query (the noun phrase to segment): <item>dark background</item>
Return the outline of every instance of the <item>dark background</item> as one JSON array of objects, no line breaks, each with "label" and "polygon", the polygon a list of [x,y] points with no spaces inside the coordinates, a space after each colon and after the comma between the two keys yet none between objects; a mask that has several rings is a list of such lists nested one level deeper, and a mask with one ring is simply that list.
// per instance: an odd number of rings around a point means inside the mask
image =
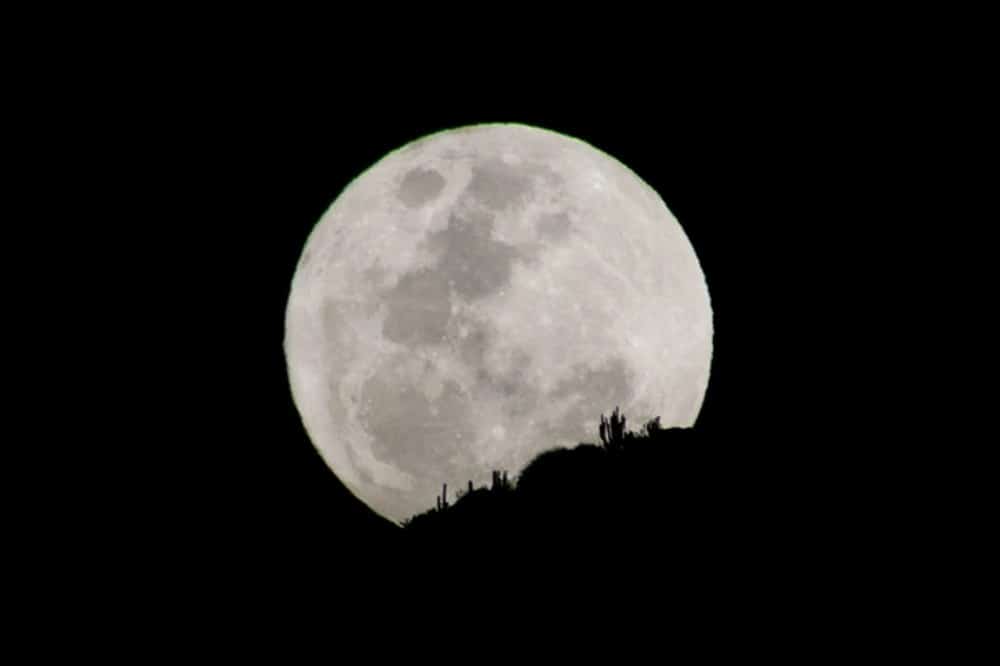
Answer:
[{"label": "dark background", "polygon": [[856,398],[837,394],[831,367],[852,332],[841,301],[827,288],[846,279],[819,271],[843,222],[835,198],[856,184],[847,152],[855,127],[841,123],[826,97],[808,89],[751,85],[691,91],[674,100],[667,89],[639,96],[612,82],[576,96],[534,89],[511,95],[471,95],[464,90],[381,94],[372,99],[362,92],[300,94],[272,81],[213,92],[207,113],[196,112],[183,127],[198,137],[177,178],[205,191],[171,233],[183,234],[199,271],[179,326],[206,367],[192,367],[189,387],[197,428],[181,445],[197,475],[206,470],[212,536],[232,529],[262,549],[303,549],[309,559],[359,545],[379,522],[344,490],[309,443],[290,398],[282,349],[284,310],[293,271],[308,233],[323,212],[353,178],[392,149],[433,131],[478,122],[510,121],[536,125],[583,139],[621,160],[660,193],[689,236],[706,274],[714,312],[715,348],[709,389],[697,427],[747,458],[747,474],[761,474],[763,494],[780,479],[785,493],[824,482],[843,464],[844,449],[829,446],[840,414],[849,413]]},{"label": "dark background", "polygon": [[[198,147],[176,176],[187,185],[206,189],[169,233],[183,235],[198,272],[185,322],[175,322],[212,368],[202,377],[190,377],[206,431],[191,434],[191,461],[205,458],[225,468],[222,503],[230,521],[256,523],[264,535],[275,529],[284,538],[316,538],[316,532],[367,529],[366,510],[343,491],[308,442],[291,401],[282,351],[284,309],[293,271],[307,235],[326,208],[352,179],[390,150],[430,132],[477,122],[508,121],[537,125],[583,139],[621,160],[660,193],[691,239],[706,275],[715,315],[715,348],[710,385],[698,427],[786,453],[819,448],[825,429],[814,424],[828,406],[809,392],[830,353],[830,330],[817,339],[817,326],[843,326],[834,316],[816,322],[814,304],[826,295],[812,263],[825,253],[823,227],[834,224],[828,179],[832,163],[816,169],[817,153],[837,152],[838,128],[811,114],[806,99],[789,108],[787,96],[748,103],[749,90],[682,103],[619,100],[617,90],[597,90],[585,100],[570,98],[467,99],[460,91],[438,101],[403,93],[364,104],[346,94],[290,97],[281,90],[251,90],[234,90],[221,104],[183,128],[196,131]],[[790,437],[809,439],[810,446],[785,441]],[[181,276],[193,265],[179,261]]]},{"label": "dark background", "polygon": [[[734,613],[735,625],[760,615],[760,601],[801,585],[804,600],[787,602],[788,614],[846,599],[850,619],[867,610],[876,631],[884,625],[876,600],[891,593],[898,607],[928,592],[915,558],[950,546],[925,529],[925,521],[954,521],[938,502],[962,476],[939,464],[955,446],[955,433],[927,430],[941,403],[951,400],[967,415],[973,390],[927,381],[931,370],[953,364],[950,346],[915,340],[935,325],[954,329],[955,290],[944,288],[935,262],[962,197],[947,197],[946,215],[930,208],[944,181],[926,163],[949,170],[963,161],[928,159],[939,146],[981,146],[981,135],[962,136],[968,113],[959,92],[990,90],[969,62],[986,62],[983,39],[928,15],[790,17],[751,9],[693,24],[582,7],[555,26],[492,8],[433,18],[433,32],[398,15],[361,20],[345,16],[293,26],[264,13],[147,17],[98,16],[91,8],[10,27],[26,40],[9,40],[11,143],[19,144],[12,193],[29,198],[28,212],[5,228],[41,232],[37,242],[8,241],[6,257],[29,259],[14,291],[46,290],[29,308],[11,304],[11,327],[45,344],[45,355],[24,354],[40,384],[16,385],[18,397],[64,408],[31,416],[35,432],[7,448],[40,454],[43,481],[16,495],[11,506],[31,528],[26,551],[44,570],[39,578],[22,575],[46,619],[54,606],[37,581],[52,580],[57,593],[83,588],[73,625],[118,591],[117,608],[142,626],[146,607],[182,618],[200,614],[214,631],[224,610],[284,612],[300,592],[322,607],[356,609],[337,594],[370,586],[385,578],[444,585],[448,567],[425,568],[329,471],[306,437],[290,397],[282,350],[285,302],[296,262],[311,227],[349,181],[389,151],[433,131],[479,122],[524,122],[577,137],[618,158],[660,193],[689,236],[706,275],[714,312],[714,357],[708,392],[696,428],[713,447],[725,485],[719,501],[739,527],[723,557],[738,570],[727,578],[758,586]],[[423,614],[425,601],[454,604],[495,594],[499,568],[456,579],[467,595],[392,596],[372,625],[396,611],[405,621]],[[516,569],[538,568],[553,582],[574,566],[525,544],[514,543]],[[609,578],[591,552],[576,560],[600,574],[578,578],[585,582]],[[654,571],[668,587],[691,573],[664,566]],[[73,266],[70,279],[39,279],[54,264]],[[499,581],[508,598],[528,600],[531,589]],[[734,595],[716,589],[707,601],[730,610]],[[899,325],[897,316],[916,301],[920,316]],[[51,355],[57,366],[40,373],[37,362]],[[829,623],[832,642],[839,643],[841,623]],[[58,326],[38,326],[54,310]]]},{"label": "dark background", "polygon": [[108,269],[110,295],[129,315],[130,334],[121,341],[136,362],[137,382],[116,383],[109,393],[126,442],[107,470],[130,490],[107,498],[116,516],[142,534],[132,547],[173,564],[164,571],[185,579],[311,584],[342,568],[394,559],[393,573],[412,573],[390,527],[344,489],[309,442],[291,399],[282,349],[285,305],[296,262],[312,226],[348,183],[386,153],[428,133],[474,123],[519,121],[583,139],[626,164],[659,193],[685,229],[706,275],[714,313],[714,354],[708,391],[696,427],[712,445],[731,485],[726,499],[757,517],[752,548],[794,541],[816,553],[841,553],[852,546],[843,534],[887,533],[885,473],[904,444],[886,435],[871,406],[881,391],[879,372],[856,373],[859,356],[892,344],[868,320],[883,287],[863,278],[886,212],[884,161],[897,120],[878,100],[888,85],[876,76],[856,76],[835,57],[801,60],[764,50],[749,60],[698,52],[688,67],[666,66],[651,51],[633,68],[589,50],[588,67],[560,67],[556,53],[539,63],[482,61],[470,56],[466,69],[428,68],[426,59],[386,66],[359,57],[323,59],[320,67],[262,56],[233,60],[224,52],[178,61],[168,52],[126,76],[80,86],[81,95],[115,101],[75,120],[118,169],[105,186],[125,216],[107,242],[122,264]]}]

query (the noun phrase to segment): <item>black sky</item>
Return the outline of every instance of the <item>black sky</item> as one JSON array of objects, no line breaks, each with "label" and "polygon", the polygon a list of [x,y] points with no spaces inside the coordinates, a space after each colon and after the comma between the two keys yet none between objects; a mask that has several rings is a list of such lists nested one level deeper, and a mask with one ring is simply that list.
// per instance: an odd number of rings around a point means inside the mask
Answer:
[{"label": "black sky", "polygon": [[[988,162],[988,132],[968,126],[983,110],[992,79],[977,70],[993,40],[973,33],[993,23],[965,14],[951,26],[937,9],[822,13],[715,8],[698,24],[635,9],[576,4],[547,24],[536,8],[471,5],[453,8],[371,6],[377,16],[353,17],[356,5],[333,6],[335,17],[278,17],[272,7],[142,13],[48,8],[8,20],[5,153],[14,173],[7,189],[30,205],[5,217],[5,258],[24,261],[10,282],[7,327],[42,347],[8,344],[8,358],[28,363],[32,381],[13,381],[8,423],[28,422],[26,435],[8,427],[9,550],[26,560],[10,567],[15,620],[41,620],[29,648],[185,649],[203,655],[202,638],[256,651],[282,616],[310,615],[316,627],[291,619],[297,631],[321,637],[326,655],[414,647],[395,628],[427,622],[436,661],[461,658],[452,620],[478,625],[476,651],[532,660],[531,632],[586,649],[608,637],[617,663],[642,638],[656,640],[655,653],[676,656],[675,637],[692,638],[698,649],[784,650],[873,652],[847,639],[887,638],[893,655],[904,644],[924,649],[941,612],[951,615],[965,603],[932,601],[935,589],[980,591],[982,580],[955,583],[970,569],[961,536],[990,533],[970,510],[992,486],[967,482],[971,468],[990,471],[965,449],[987,450],[992,438],[957,429],[991,393],[930,376],[940,368],[981,365],[954,358],[973,346],[956,314],[966,309],[938,261],[949,256],[965,264],[974,235],[952,229],[965,218],[986,229],[991,215],[961,210],[965,194],[945,194],[944,174],[974,162],[949,150],[967,148]],[[706,276],[714,315],[714,354],[707,394],[696,428],[727,484],[714,487],[713,564],[683,568],[663,553],[700,551],[655,528],[656,548],[626,550],[598,533],[606,552],[541,547],[499,534],[492,549],[408,551],[382,521],[342,487],[309,442],[290,397],[282,347],[285,303],[297,259],[313,224],[350,181],[388,152],[431,132],[482,122],[519,122],[578,137],[622,161],[662,196],[691,241]],[[25,451],[42,459],[37,479],[15,458]],[[975,164],[963,187],[984,183],[992,171]],[[380,634],[371,642],[353,632],[358,625]],[[711,513],[689,501],[685,518]],[[940,415],[956,415],[944,428],[929,428]],[[971,641],[946,640],[948,656]],[[954,567],[937,558],[949,550],[959,555]],[[482,610],[507,606],[495,623]],[[25,420],[23,402],[42,407]],[[945,344],[942,328],[963,339]],[[601,596],[628,600],[601,606]]]},{"label": "black sky", "polygon": [[[315,575],[360,559],[382,546],[386,525],[343,488],[325,465],[304,432],[289,392],[282,347],[285,303],[298,256],[314,223],[349,182],[389,151],[431,132],[481,122],[521,122],[577,137],[621,160],[660,194],[687,234],[706,274],[714,315],[714,354],[709,386],[697,428],[718,445],[720,459],[760,480],[759,493],[801,522],[859,501],[851,493],[889,453],[844,435],[868,425],[862,406],[874,387],[842,372],[860,334],[861,302],[848,297],[854,287],[847,250],[863,244],[877,211],[868,206],[873,166],[862,149],[885,119],[862,111],[867,88],[839,85],[833,69],[815,65],[778,71],[737,62],[689,70],[592,71],[574,76],[525,77],[522,69],[498,67],[482,77],[428,81],[401,73],[388,78],[348,64],[323,70],[270,69],[263,60],[232,69],[216,58],[204,69],[163,86],[142,86],[116,114],[117,131],[135,138],[119,151],[127,176],[117,187],[143,230],[135,237],[165,261],[148,282],[117,287],[129,302],[155,298],[157,306],[135,323],[138,352],[145,332],[155,331],[159,400],[129,413],[122,423],[164,458],[149,475],[160,548],[203,571]],[[127,520],[139,520],[139,508],[124,507]],[[126,256],[141,265],[140,252]]]}]

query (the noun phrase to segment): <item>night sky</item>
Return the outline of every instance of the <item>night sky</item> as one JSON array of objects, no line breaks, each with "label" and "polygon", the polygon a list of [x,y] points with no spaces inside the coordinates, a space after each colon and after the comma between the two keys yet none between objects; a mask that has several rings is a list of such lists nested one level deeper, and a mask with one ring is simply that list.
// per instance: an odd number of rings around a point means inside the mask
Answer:
[{"label": "night sky", "polygon": [[386,153],[431,132],[481,122],[519,122],[580,138],[620,160],[660,194],[689,237],[706,277],[714,315],[714,354],[708,390],[696,427],[710,441],[721,464],[742,470],[743,488],[789,524],[813,524],[826,514],[861,502],[849,489],[868,480],[858,455],[880,462],[890,454],[843,435],[861,425],[849,419],[854,402],[873,387],[839,373],[862,316],[843,295],[852,278],[834,258],[846,235],[864,239],[867,211],[855,190],[859,176],[856,148],[868,129],[862,121],[843,122],[843,100],[832,99],[823,87],[785,78],[762,80],[741,72],[671,81],[608,76],[556,85],[537,80],[515,88],[433,86],[425,89],[404,77],[391,87],[365,77],[246,71],[203,75],[184,84],[184,96],[148,95],[155,114],[133,116],[129,122],[137,141],[126,154],[162,156],[155,170],[135,173],[135,215],[154,207],[153,241],[172,269],[154,278],[167,308],[144,324],[158,331],[167,410],[152,421],[141,410],[129,416],[137,433],[155,422],[154,446],[171,465],[155,507],[163,528],[160,544],[178,559],[215,572],[221,567],[311,575],[381,547],[389,526],[343,488],[309,442],[291,399],[282,347],[286,298],[299,255],[312,226],[347,184]]}]

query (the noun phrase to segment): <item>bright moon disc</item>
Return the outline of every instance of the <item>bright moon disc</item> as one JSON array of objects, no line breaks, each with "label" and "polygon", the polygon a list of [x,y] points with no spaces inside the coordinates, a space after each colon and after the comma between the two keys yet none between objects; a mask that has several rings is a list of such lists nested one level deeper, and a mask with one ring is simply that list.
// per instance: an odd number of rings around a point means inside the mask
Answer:
[{"label": "bright moon disc", "polygon": [[425,137],[389,154],[351,183],[324,214],[309,237],[294,276],[286,314],[285,352],[293,397],[310,438],[334,473],[354,494],[383,516],[399,521],[432,507],[443,482],[454,488],[487,483],[493,470],[508,470],[512,477],[542,450],[595,440],[600,415],[620,405],[633,428],[658,415],[664,427],[694,425],[708,384],[712,350],[712,313],[705,279],[692,246],[661,198],[625,166],[581,140],[523,125],[498,124],[462,128]]}]

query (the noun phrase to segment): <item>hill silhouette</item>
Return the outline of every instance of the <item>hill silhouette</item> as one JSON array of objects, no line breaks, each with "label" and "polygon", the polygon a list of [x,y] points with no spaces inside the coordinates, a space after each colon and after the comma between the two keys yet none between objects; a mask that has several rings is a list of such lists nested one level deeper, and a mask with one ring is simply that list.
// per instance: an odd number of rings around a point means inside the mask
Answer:
[{"label": "hill silhouette", "polygon": [[608,420],[601,415],[600,442],[550,449],[536,456],[514,479],[495,471],[490,487],[464,486],[451,500],[445,487],[435,507],[404,522],[394,554],[403,556],[426,577],[429,591],[464,584],[476,587],[484,577],[495,588],[554,591],[582,600],[602,596],[612,589],[655,598],[670,598],[674,613],[712,613],[713,598],[729,598],[732,609],[774,598],[794,599],[800,593],[797,581],[809,578],[812,592],[820,580],[834,585],[840,575],[831,565],[837,558],[836,549],[824,550],[817,560],[818,533],[829,524],[805,495],[789,496],[776,481],[779,471],[767,476],[763,465],[748,465],[746,457],[733,455],[733,446],[719,444],[695,428],[662,428],[657,417],[633,433],[616,407]]},{"label": "hill silhouette", "polygon": [[715,528],[723,518],[722,514],[711,516],[715,502],[706,490],[717,485],[720,470],[705,467],[711,453],[693,428],[662,428],[658,417],[646,423],[637,433],[627,429],[626,417],[616,408],[608,419],[601,415],[600,444],[584,442],[572,448],[554,448],[537,455],[512,481],[505,472],[494,471],[490,487],[474,487],[471,482],[457,492],[452,503],[445,485],[435,507],[404,522],[403,530],[410,542],[433,544],[489,542],[501,536],[509,542],[538,543],[556,539],[599,544],[613,538],[662,537],[664,529],[689,536],[699,530],[698,522],[711,518]]}]

